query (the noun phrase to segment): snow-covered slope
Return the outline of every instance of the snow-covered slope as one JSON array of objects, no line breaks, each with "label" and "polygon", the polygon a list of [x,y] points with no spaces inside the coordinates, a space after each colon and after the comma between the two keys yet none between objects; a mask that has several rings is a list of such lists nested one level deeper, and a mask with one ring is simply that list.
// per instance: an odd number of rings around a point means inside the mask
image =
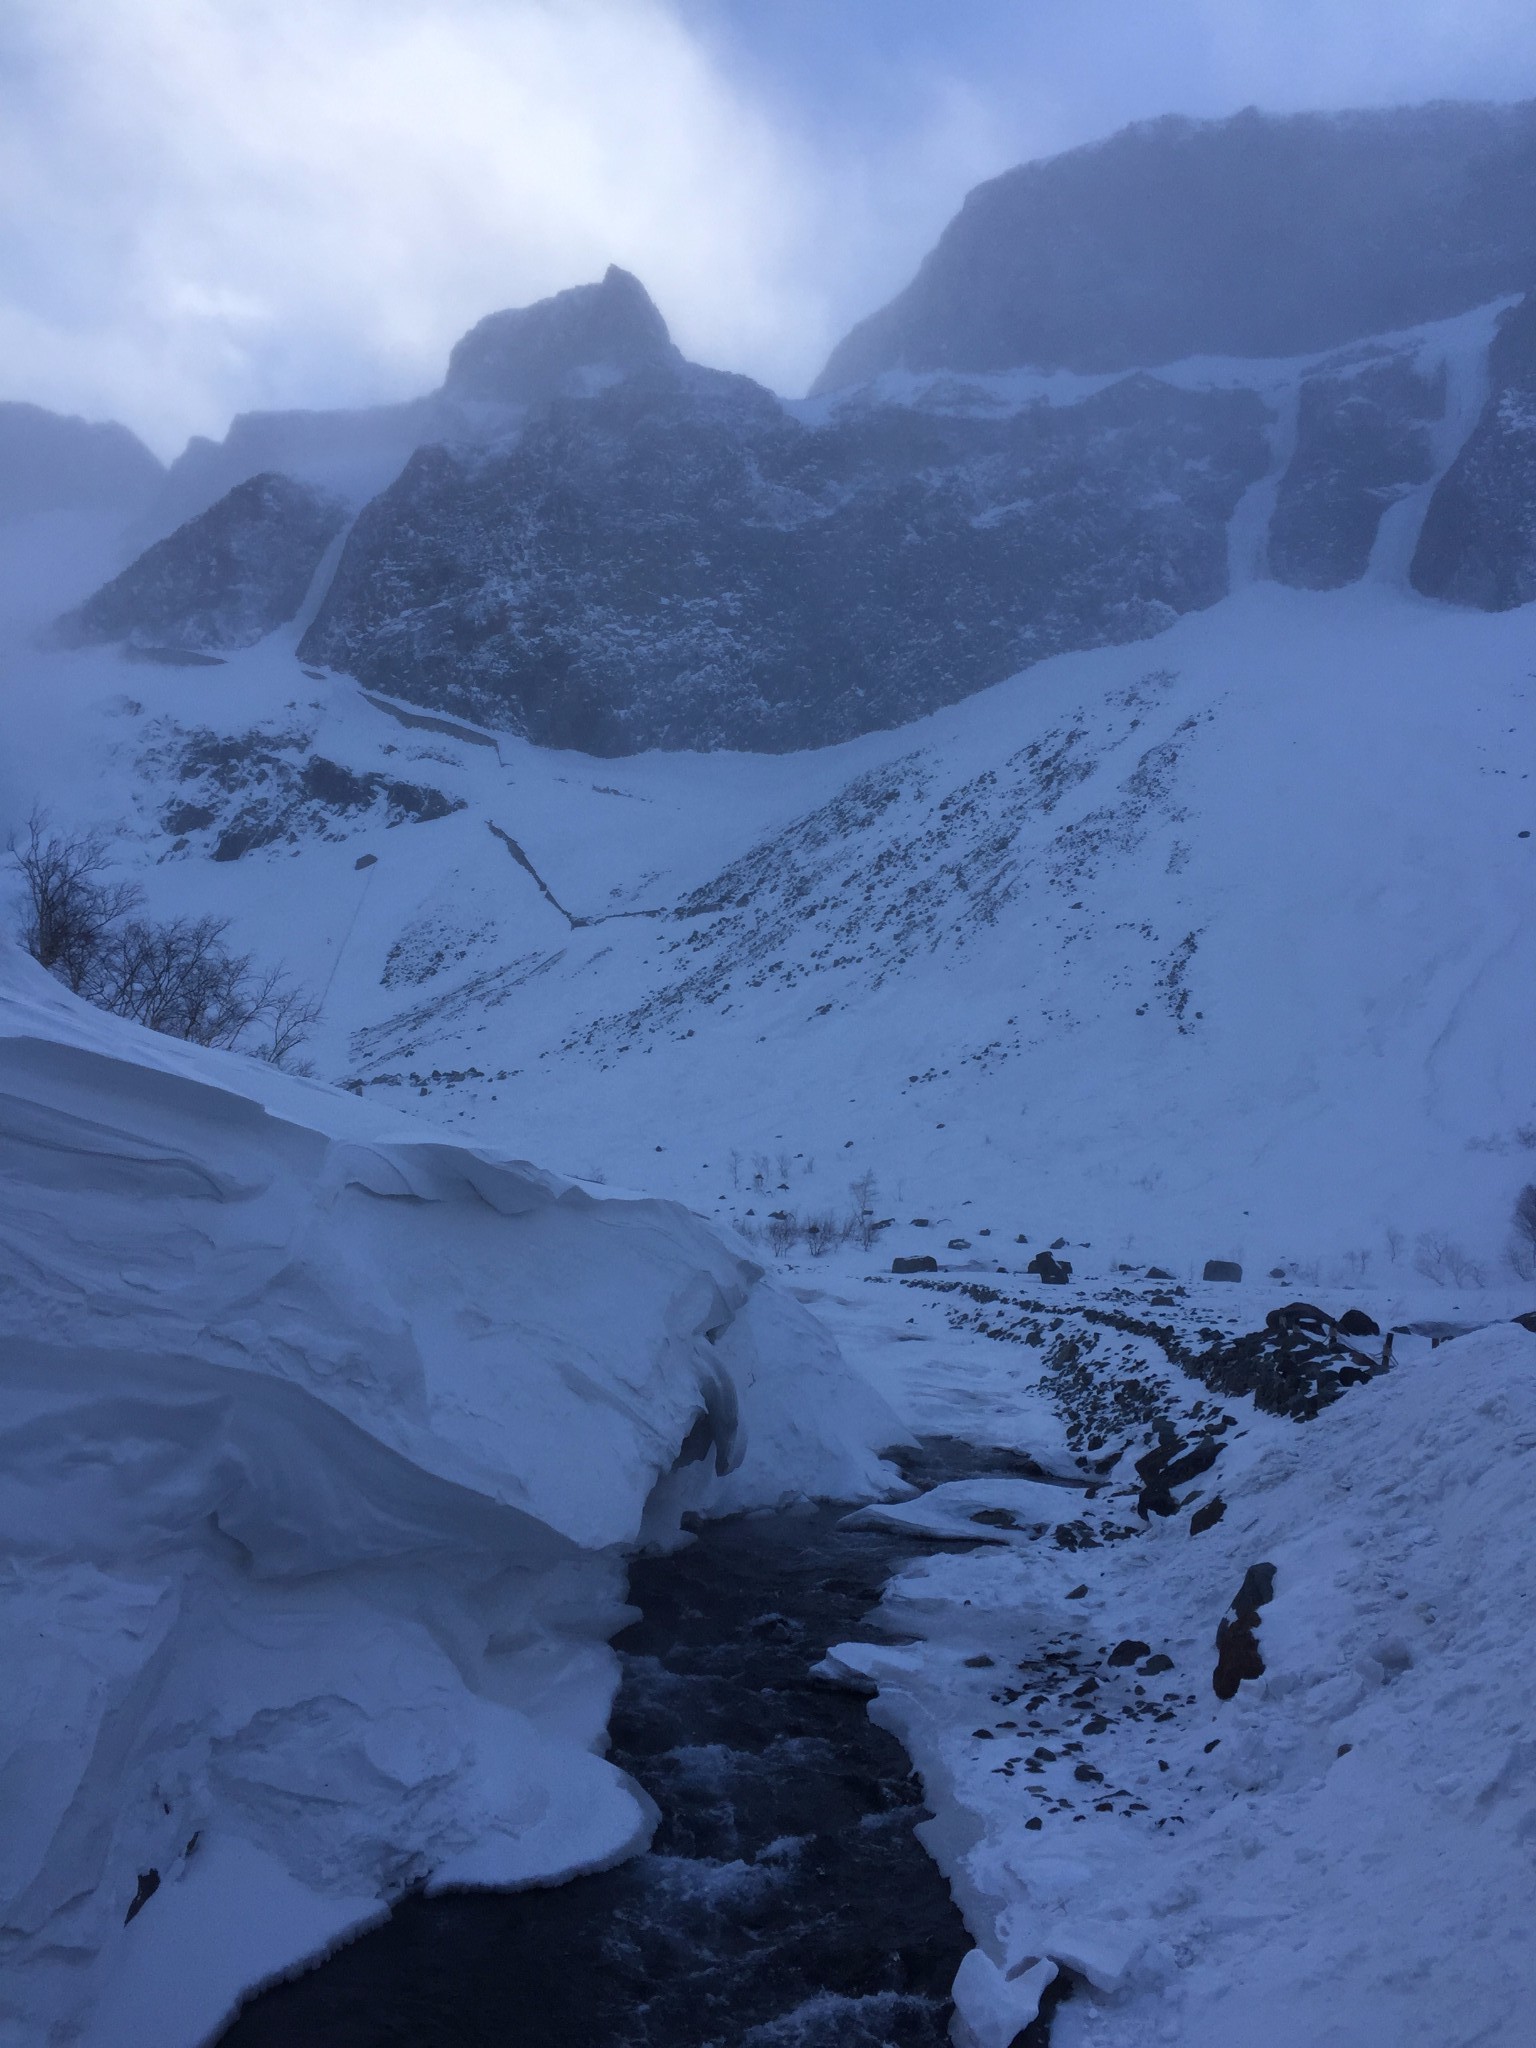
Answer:
[{"label": "snow-covered slope", "polygon": [[[600,1171],[745,1220],[845,1206],[848,1181],[873,1171],[882,1215],[930,1217],[949,1234],[1090,1240],[1093,1259],[1409,1260],[1419,1232],[1444,1232],[1494,1270],[1513,1193],[1533,1173],[1530,1077],[1518,1054],[1532,973],[1529,613],[1471,614],[1428,603],[1383,578],[1331,594],[1260,583],[1145,646],[1063,657],[904,731],[791,758],[645,756],[619,766],[429,728],[368,702],[349,682],[309,677],[272,641],[209,673],[123,666],[107,653],[14,656],[1,804],[13,821],[41,794],[67,817],[118,828],[123,857],[162,910],[230,914],[241,945],[289,963],[326,1001],[319,1069],[388,1102],[425,1092],[436,1113],[582,1173]],[[342,802],[300,801],[315,762],[347,769]],[[411,812],[370,795],[395,783],[438,793]]]},{"label": "snow-covered slope", "polygon": [[241,1989],[373,1915],[405,1885],[541,1882],[625,1855],[649,1833],[648,1803],[600,1757],[617,1666],[604,1640],[622,1616],[624,1547],[675,1536],[679,1514],[883,1489],[878,1450],[902,1430],[801,1308],[766,1286],[746,1250],[670,1203],[585,1188],[313,1083],[170,1042],[85,1009],[9,946],[0,953],[0,1277],[6,1338],[0,1468],[5,1664],[1,2039],[20,2048],[80,2038],[107,2048],[199,2042]]}]

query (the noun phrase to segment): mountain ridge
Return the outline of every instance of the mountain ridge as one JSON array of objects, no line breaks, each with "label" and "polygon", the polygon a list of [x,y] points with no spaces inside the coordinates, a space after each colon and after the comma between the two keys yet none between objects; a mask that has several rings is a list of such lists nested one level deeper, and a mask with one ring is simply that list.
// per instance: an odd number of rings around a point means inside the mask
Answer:
[{"label": "mountain ridge", "polygon": [[993,372],[1021,365],[1097,372],[1154,366],[1201,354],[1290,357],[1442,318],[1536,283],[1536,103],[1441,102],[1415,107],[1269,116],[1251,108],[1219,122],[1167,115],[1055,156],[1014,167],[971,191],[908,287],[845,335],[811,388],[818,395],[863,383],[887,368]]}]

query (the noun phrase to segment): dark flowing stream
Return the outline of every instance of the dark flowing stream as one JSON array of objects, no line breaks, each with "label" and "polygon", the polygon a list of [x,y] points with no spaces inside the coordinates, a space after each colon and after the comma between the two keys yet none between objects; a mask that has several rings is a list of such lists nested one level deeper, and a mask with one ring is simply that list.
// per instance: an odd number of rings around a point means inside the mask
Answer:
[{"label": "dark flowing stream", "polygon": [[[632,1564],[630,1598],[644,1616],[616,1640],[625,1662],[609,1752],[654,1798],[663,1816],[650,1852],[615,1869],[544,1890],[405,1898],[384,1923],[296,1978],[254,1996],[221,2037],[220,2048],[676,2048],[937,2048],[947,2041],[950,1981],[969,1943],[944,1881],[913,1835],[922,1795],[899,1743],[869,1721],[863,1699],[808,1676],[832,1642],[875,1633],[865,1619],[893,1570],[934,1542],[840,1527],[841,1506],[705,1523],[690,1548]],[[987,1471],[1035,1471],[1026,1461],[946,1441],[928,1443],[904,1467],[920,1485]]]}]

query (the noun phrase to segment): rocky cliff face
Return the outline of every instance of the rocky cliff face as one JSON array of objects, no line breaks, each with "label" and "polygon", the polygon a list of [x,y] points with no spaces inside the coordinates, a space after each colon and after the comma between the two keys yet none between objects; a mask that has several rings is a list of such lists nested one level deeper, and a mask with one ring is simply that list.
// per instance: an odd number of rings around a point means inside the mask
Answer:
[{"label": "rocky cliff face", "polygon": [[327,547],[342,527],[344,510],[331,499],[289,478],[268,474],[246,480],[206,511],[148,549],[124,571],[58,623],[58,636],[69,645],[122,642],[137,648],[211,654],[251,645],[296,615]]},{"label": "rocky cliff face", "polygon": [[1437,488],[1426,513],[1410,573],[1413,586],[1427,596],[1491,611],[1508,610],[1536,599],[1536,298],[1535,294],[1505,316],[1489,356],[1490,395],[1475,429]]},{"label": "rocky cliff face", "polygon": [[1226,523],[1241,492],[1267,465],[1263,407],[1251,392],[1184,392],[1147,377],[1128,378],[1069,407],[1039,403],[997,413],[977,395],[922,405],[856,404],[809,424],[750,381],[660,359],[583,399],[558,398],[531,417],[517,440],[490,453],[424,449],[359,519],[300,655],[347,670],[372,688],[459,712],[542,743],[616,755],[650,747],[783,749],[828,743],[922,715],[1061,649],[1137,638],[1226,591]]},{"label": "rocky cliff face", "polygon": [[214,653],[248,644],[295,614],[346,508],[362,507],[301,651],[378,691],[551,745],[615,756],[650,748],[787,750],[836,742],[949,705],[1052,654],[1143,637],[1226,594],[1230,565],[1306,589],[1335,589],[1367,574],[1387,510],[1407,498],[1373,572],[1402,577],[1427,502],[1411,576],[1423,593],[1496,609],[1536,598],[1536,313],[1510,315],[1492,348],[1492,397],[1466,448],[1498,304],[1536,274],[1536,104],[1142,125],[1100,146],[1013,173],[974,193],[906,295],[848,339],[822,382],[840,387],[801,404],[684,360],[640,283],[624,272],[480,322],[455,348],[439,392],[373,413],[250,416],[221,445],[190,450],[170,482],[195,494],[277,447],[294,474],[248,476],[65,620],[67,636]]},{"label": "rocky cliff face", "polygon": [[851,332],[835,351],[816,388],[831,391],[864,382],[888,369],[996,371],[1020,364],[1094,372],[1170,363],[1196,354],[1289,357],[1431,321],[1524,289],[1536,275],[1536,102],[1501,107],[1444,103],[1418,108],[1272,118],[1251,110],[1219,123],[1170,118],[1139,124],[1101,143],[1010,171],[973,191],[909,288]]},{"label": "rocky cliff face", "polygon": [[1269,530],[1268,567],[1275,580],[1303,588],[1334,589],[1364,576],[1384,510],[1416,485],[1428,482],[1435,468],[1432,428],[1445,414],[1447,394],[1444,367],[1426,375],[1408,354],[1388,354],[1328,366],[1302,381],[1298,394],[1296,446],[1281,481]]}]

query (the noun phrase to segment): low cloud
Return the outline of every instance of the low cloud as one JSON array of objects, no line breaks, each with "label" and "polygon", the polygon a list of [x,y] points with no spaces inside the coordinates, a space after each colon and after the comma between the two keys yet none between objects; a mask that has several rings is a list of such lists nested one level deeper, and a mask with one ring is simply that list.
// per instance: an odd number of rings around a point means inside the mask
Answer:
[{"label": "low cloud", "polygon": [[971,184],[1022,157],[1072,144],[1163,108],[1220,113],[1251,100],[1278,106],[1536,90],[1536,18],[1500,0],[1454,7],[1404,0],[1386,32],[1379,0],[972,0],[937,31],[927,0],[671,0],[9,0],[1,18],[0,394],[127,421],[168,454],[192,431],[221,433],[237,408],[386,400],[432,387],[455,337],[482,314],[596,276],[612,260],[642,276],[687,352],[792,391],[806,384],[841,331],[903,282]]}]

